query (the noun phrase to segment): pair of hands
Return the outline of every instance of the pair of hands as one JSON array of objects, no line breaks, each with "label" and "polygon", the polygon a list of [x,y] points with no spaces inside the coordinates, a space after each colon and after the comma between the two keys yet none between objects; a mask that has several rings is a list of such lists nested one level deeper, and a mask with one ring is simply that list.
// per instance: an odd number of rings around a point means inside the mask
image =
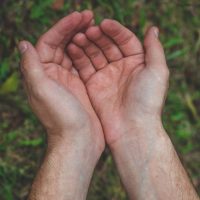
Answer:
[{"label": "pair of hands", "polygon": [[62,19],[47,32],[41,36],[37,43],[35,49],[28,41],[23,41],[19,44],[19,48],[22,54],[22,59],[21,66],[24,77],[25,86],[31,107],[47,130],[49,142],[49,146],[67,142],[75,146],[80,145],[83,149],[90,147],[95,156],[99,157],[103,150],[106,142],[112,149],[112,145],[123,137],[129,138],[131,135],[130,130],[134,130],[137,127],[149,126],[153,123],[161,124],[161,114],[166,92],[168,87],[168,80],[169,72],[166,63],[163,49],[158,38],[158,29],[154,26],[147,31],[144,41],[144,47],[135,34],[114,20],[105,20],[98,26],[93,26],[93,15],[91,11],[84,11],[80,13],[75,12]]},{"label": "pair of hands", "polygon": [[36,114],[46,129],[48,136],[48,146],[45,158],[38,172],[32,187],[29,199],[86,199],[88,189],[94,168],[107,142],[115,161],[122,181],[130,199],[199,199],[167,135],[162,126],[161,113],[168,85],[169,72],[166,62],[163,49],[158,37],[158,29],[154,27],[150,28],[145,35],[144,46],[132,32],[114,20],[105,20],[98,26],[94,26],[92,11],[74,12],[74,13],[62,19],[40,38],[34,48],[28,41],[23,41],[18,45],[22,55],[21,69],[24,76],[24,83],[32,109]]}]

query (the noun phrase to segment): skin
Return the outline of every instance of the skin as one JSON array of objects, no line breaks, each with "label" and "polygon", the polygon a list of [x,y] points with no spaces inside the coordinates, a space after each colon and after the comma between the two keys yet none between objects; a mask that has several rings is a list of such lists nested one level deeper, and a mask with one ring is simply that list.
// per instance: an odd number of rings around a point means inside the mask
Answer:
[{"label": "skin", "polygon": [[[156,61],[149,61],[147,57],[145,58],[144,50],[141,43],[133,33],[115,21],[111,20],[104,20],[100,27],[92,27],[88,29],[85,35],[81,33],[77,34],[73,39],[74,44],[70,44],[68,47],[68,53],[71,57],[76,68],[85,84],[92,103],[102,123],[107,143],[109,144],[113,143],[123,136],[123,132],[129,131],[127,128],[127,124],[139,123],[139,122],[143,123],[146,120],[159,120],[160,118],[165,96],[168,86],[168,80],[169,72],[164,57],[161,45],[152,30],[147,33],[145,44],[146,48],[151,48],[152,40],[157,40],[157,47],[153,47],[156,49],[150,49],[150,52],[154,50],[157,51],[157,56]],[[94,72],[86,75],[86,71],[93,71]]]},{"label": "skin", "polygon": [[40,120],[47,132],[48,145],[44,161],[33,184],[29,199],[56,199],[59,193],[59,199],[85,199],[94,168],[104,148],[105,144],[101,124],[94,111],[88,97],[86,89],[78,74],[74,68],[71,60],[66,53],[65,47],[76,33],[83,31],[89,27],[92,23],[93,15],[91,11],[84,11],[81,13],[75,12],[68,16],[62,19],[47,32],[40,37],[35,48],[28,41],[23,41],[19,44],[19,48],[22,54],[21,69],[24,79],[24,83],[29,101],[31,107]]},{"label": "skin", "polygon": [[104,20],[99,27],[92,27],[92,14],[89,10],[81,13],[76,12],[64,18],[51,28],[48,32],[41,36],[35,48],[27,41],[20,42],[19,47],[22,54],[21,70],[24,76],[24,83],[30,104],[33,110],[47,130],[48,145],[45,158],[35,179],[29,196],[29,200],[40,199],[59,199],[63,200],[86,199],[87,192],[94,168],[104,148],[106,142],[110,148],[126,191],[131,199],[167,199],[175,199],[179,200],[198,199],[197,195],[193,188],[168,136],[162,126],[161,117],[162,110],[168,85],[169,71],[167,67],[163,50],[158,38],[158,29],[154,27],[148,30],[144,42],[144,47],[134,34],[114,20]]},{"label": "skin", "polygon": [[167,66],[163,49],[158,37],[158,29],[154,26],[147,31],[144,41],[144,47],[137,37],[130,31],[114,20],[104,20],[99,27],[92,27],[87,30],[85,34],[80,33],[75,36],[72,43],[68,46],[67,50],[87,89],[92,104],[101,122],[104,132],[106,142],[109,146],[116,162],[119,173],[130,199],[164,199],[186,199],[198,199],[197,195],[174,149],[168,136],[162,126],[161,115],[164,102],[168,86],[169,71]]}]

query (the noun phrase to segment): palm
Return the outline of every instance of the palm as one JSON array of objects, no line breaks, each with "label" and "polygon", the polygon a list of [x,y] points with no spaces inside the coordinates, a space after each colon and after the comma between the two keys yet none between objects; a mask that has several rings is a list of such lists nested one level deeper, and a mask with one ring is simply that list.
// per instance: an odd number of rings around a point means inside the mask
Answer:
[{"label": "palm", "polygon": [[[132,97],[130,95],[129,90],[132,90],[138,87],[134,83],[137,76],[141,71],[144,67],[143,62],[143,54],[138,56],[132,56],[127,58],[123,58],[118,61],[110,63],[106,66],[102,70],[98,71],[87,81],[86,86],[95,108],[98,110],[101,110],[107,114],[112,113],[117,110],[119,110],[126,106]],[[105,102],[102,107],[101,102]]]},{"label": "palm", "polygon": [[78,31],[85,30],[89,26],[92,19],[91,11],[84,11],[81,13],[76,12],[62,19],[40,38],[37,42],[35,56],[38,61],[35,68],[33,65],[31,71],[34,71],[34,80],[27,78],[31,86],[28,90],[30,103],[34,111],[44,126],[51,132],[64,132],[71,127],[85,131],[89,134],[92,133],[91,135],[84,134],[80,134],[76,137],[74,133],[70,136],[74,138],[78,138],[83,141],[92,142],[99,148],[104,146],[104,140],[100,123],[89,100],[88,94],[84,85],[73,66],[71,58],[66,54],[66,45]]},{"label": "palm", "polygon": [[[47,63],[43,64],[45,71],[46,75],[51,79],[49,80],[53,80],[55,84],[55,86],[59,86],[58,87],[54,87],[54,94],[57,93],[59,87],[61,86],[66,92],[66,96],[70,93],[82,104],[84,109],[88,112],[91,112],[91,105],[89,101],[87,93],[84,85],[78,75],[73,70],[73,68],[69,69],[67,69],[63,66],[56,63]],[[52,59],[55,60],[56,60],[56,58]],[[63,53],[64,55],[64,52],[60,52]],[[59,55],[56,56],[60,57]]]}]

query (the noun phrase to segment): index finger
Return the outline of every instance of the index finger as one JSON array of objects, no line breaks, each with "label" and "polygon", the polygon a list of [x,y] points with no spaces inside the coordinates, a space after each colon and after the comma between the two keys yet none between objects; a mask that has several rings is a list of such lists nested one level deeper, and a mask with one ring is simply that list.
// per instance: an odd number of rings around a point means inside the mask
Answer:
[{"label": "index finger", "polygon": [[56,49],[59,47],[63,49],[66,45],[76,33],[80,31],[90,25],[90,23],[93,17],[93,13],[90,11],[86,10],[81,13],[77,12],[77,11],[65,17],[59,21],[51,28],[45,33],[41,36],[37,43],[36,47],[40,55],[41,59],[42,62],[46,62],[51,61],[54,55]]}]

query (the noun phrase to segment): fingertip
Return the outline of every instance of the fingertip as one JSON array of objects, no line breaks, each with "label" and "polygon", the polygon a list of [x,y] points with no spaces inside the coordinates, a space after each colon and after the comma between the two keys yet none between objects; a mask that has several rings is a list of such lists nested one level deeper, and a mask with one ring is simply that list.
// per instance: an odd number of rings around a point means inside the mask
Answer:
[{"label": "fingertip", "polygon": [[[71,28],[72,30],[77,28],[80,23],[81,23],[82,19],[82,15],[78,11],[74,11],[57,22],[50,30],[56,27],[59,30],[56,30],[62,34],[63,31],[63,34],[67,30]],[[51,41],[52,43],[52,40]]]},{"label": "fingertip", "polygon": [[166,66],[166,62],[164,50],[162,45],[158,37],[159,35],[159,31],[158,27],[154,26],[151,26],[147,31],[145,35],[144,41],[144,45],[146,52],[146,61],[149,65],[150,66]]},{"label": "fingertip", "polygon": [[35,48],[30,42],[24,40],[20,42],[18,46],[19,50],[21,53],[22,54],[20,64],[22,73],[24,74],[26,78],[32,80],[30,81],[38,82],[38,81],[43,79],[44,77],[43,69],[42,66],[39,55],[38,54]]},{"label": "fingertip", "polygon": [[148,37],[154,38],[155,39],[159,38],[159,28],[155,26],[152,26],[148,28],[145,35]]},{"label": "fingertip", "polygon": [[100,24],[101,29],[102,28],[106,28],[106,27],[110,26],[111,20],[109,19],[104,19]]},{"label": "fingertip", "polygon": [[88,28],[85,32],[86,35],[88,35],[92,34],[92,32],[95,26],[92,26]]},{"label": "fingertip", "polygon": [[114,27],[112,26],[118,24],[120,23],[115,20],[109,19],[105,19],[101,22],[100,27],[104,30],[109,31],[113,30]]},{"label": "fingertip", "polygon": [[110,25],[110,22],[111,24],[113,20],[109,19],[104,19],[101,23],[102,26],[105,26]]},{"label": "fingertip", "polygon": [[88,9],[88,10],[87,9],[85,10],[84,10],[80,13],[93,17],[93,11]]},{"label": "fingertip", "polygon": [[85,33],[87,37],[88,36],[90,38],[94,38],[98,37],[98,36],[100,32],[100,30],[98,26],[91,26],[93,27],[89,27]]},{"label": "fingertip", "polygon": [[80,12],[76,11],[72,12],[69,16],[65,16],[68,17],[71,15],[71,17],[73,17],[77,18],[77,20],[82,18],[80,17],[82,17]]},{"label": "fingertip", "polygon": [[23,40],[19,42],[18,47],[19,50],[21,54],[25,53],[27,51],[28,47],[28,42],[24,40]]},{"label": "fingertip", "polygon": [[156,38],[160,37],[159,36],[159,28],[155,26],[152,27],[152,28]]},{"label": "fingertip", "polygon": [[79,52],[80,48],[75,44],[74,43],[70,43],[67,48],[67,53],[68,51],[69,55],[76,57],[79,57]]},{"label": "fingertip", "polygon": [[80,15],[80,12],[76,11],[74,11],[70,14],[76,15]]},{"label": "fingertip", "polygon": [[73,52],[73,51],[75,47],[74,43],[69,43],[67,47],[67,51],[70,52],[68,51],[72,52]]},{"label": "fingertip", "polygon": [[85,10],[81,12],[82,16],[90,20],[92,20],[94,16],[93,12],[90,10]]},{"label": "fingertip", "polygon": [[95,21],[96,20],[92,19],[89,26],[94,26],[95,25]]},{"label": "fingertip", "polygon": [[75,35],[72,41],[75,43],[79,43],[85,39],[85,35],[83,33],[79,33]]}]

